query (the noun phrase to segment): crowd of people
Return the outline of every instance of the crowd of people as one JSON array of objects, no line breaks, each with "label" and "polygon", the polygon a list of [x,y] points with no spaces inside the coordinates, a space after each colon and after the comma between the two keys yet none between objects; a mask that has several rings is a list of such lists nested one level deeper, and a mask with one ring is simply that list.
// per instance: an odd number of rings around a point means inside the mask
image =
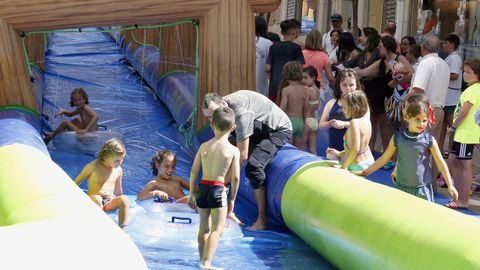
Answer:
[{"label": "crowd of people", "polygon": [[[479,79],[480,73],[480,59],[469,59],[464,62],[459,54],[460,38],[454,34],[449,34],[441,39],[432,34],[427,35],[418,40],[408,35],[399,40],[395,39],[396,25],[395,21],[387,21],[381,33],[372,27],[359,28],[356,35],[343,29],[343,17],[335,13],[331,17],[331,30],[322,35],[317,29],[307,33],[303,50],[295,41],[300,33],[300,26],[295,19],[285,20],[279,25],[284,39],[267,47],[257,48],[257,74],[261,73],[263,77],[257,77],[257,85],[268,85],[268,97],[278,105],[289,117],[293,126],[291,143],[300,149],[330,159],[340,161],[338,167],[366,176],[379,169],[392,170],[392,178],[396,188],[425,199],[432,201],[438,185],[446,187],[452,199],[444,206],[454,209],[466,209],[472,184],[472,159],[474,147],[480,141],[480,128],[473,118],[480,105]],[[319,129],[328,129],[328,147],[325,153],[317,153],[315,136]],[[265,20],[259,16],[255,19],[257,40],[267,37]],[[384,153],[374,162],[372,152]],[[265,89],[257,88],[258,93],[266,93]],[[303,66],[303,79],[299,76]],[[263,59],[258,52],[265,52]],[[377,145],[377,134],[381,143]]]}]

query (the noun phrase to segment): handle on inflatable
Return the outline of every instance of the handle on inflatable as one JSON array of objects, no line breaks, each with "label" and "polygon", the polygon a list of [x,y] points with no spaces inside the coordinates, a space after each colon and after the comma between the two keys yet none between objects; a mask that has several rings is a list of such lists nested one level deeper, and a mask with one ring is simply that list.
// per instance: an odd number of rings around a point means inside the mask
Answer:
[{"label": "handle on inflatable", "polygon": [[158,196],[154,196],[153,199],[154,202],[163,203],[168,202],[173,203],[174,201],[174,197],[172,196],[169,197],[168,200],[163,200]]},{"label": "handle on inflatable", "polygon": [[188,221],[188,224],[191,224],[192,223],[192,219],[187,217],[182,217],[172,216],[171,222],[174,223],[175,223],[175,219],[177,219],[183,221]]}]

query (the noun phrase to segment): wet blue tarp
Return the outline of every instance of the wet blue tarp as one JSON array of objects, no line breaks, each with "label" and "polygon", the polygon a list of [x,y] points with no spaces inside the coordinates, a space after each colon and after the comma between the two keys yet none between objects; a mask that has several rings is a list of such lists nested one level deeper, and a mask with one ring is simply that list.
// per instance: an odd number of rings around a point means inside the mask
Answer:
[{"label": "wet blue tarp", "polygon": [[[149,163],[156,150],[169,148],[177,153],[177,165],[175,174],[188,179],[193,157],[184,147],[184,137],[178,130],[178,124],[165,105],[157,101],[157,97],[147,84],[138,77],[138,73],[125,63],[121,48],[105,33],[83,33],[55,34],[50,38],[50,46],[46,60],[45,84],[46,88],[43,113],[49,116],[50,126],[56,127],[63,119],[53,117],[58,108],[72,109],[69,105],[71,89],[84,86],[89,96],[90,105],[99,115],[101,124],[106,125],[108,129],[122,134],[127,150],[127,155],[122,166],[124,173],[123,181],[124,193],[131,195],[137,194],[149,180],[153,179]],[[244,231],[245,236],[239,243],[236,249],[217,253],[214,260],[215,265],[232,269],[332,269],[333,267],[310,248],[299,238],[284,230],[253,232]],[[151,269],[198,269],[198,253],[184,252],[181,248],[169,250],[140,246],[141,251]],[[52,158],[74,179],[85,164],[94,159],[92,155],[56,151],[51,144],[49,148]],[[247,223],[252,223],[256,217],[256,208],[248,201],[239,197],[236,207],[236,214]],[[84,183],[81,188],[87,188]],[[126,48],[132,47],[127,44]]]}]

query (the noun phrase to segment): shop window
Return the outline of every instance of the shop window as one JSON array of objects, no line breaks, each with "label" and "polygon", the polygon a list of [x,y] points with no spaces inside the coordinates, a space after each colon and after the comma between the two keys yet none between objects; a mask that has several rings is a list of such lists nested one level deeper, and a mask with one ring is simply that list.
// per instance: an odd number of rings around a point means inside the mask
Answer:
[{"label": "shop window", "polygon": [[317,14],[318,10],[317,5],[318,5],[318,1],[314,0],[304,0],[302,1],[301,10],[301,33],[307,33],[317,28]]},{"label": "shop window", "polygon": [[430,34],[434,34],[440,38],[442,38],[451,33],[453,33],[459,36],[461,43],[458,50],[464,59],[475,58],[480,58],[480,1],[452,0],[418,0],[417,3],[418,10],[417,23],[413,33],[419,41],[426,35]]},{"label": "shop window", "polygon": [[292,0],[287,0],[286,9],[286,19],[298,19],[301,23],[301,33],[307,33],[312,30],[316,29],[317,23],[317,5],[318,0],[304,0],[300,1]]},{"label": "shop window", "polygon": [[286,9],[286,19],[293,19],[297,17],[296,14],[298,13],[297,11],[297,7],[296,0],[287,0]]},{"label": "shop window", "polygon": [[382,17],[383,24],[381,25],[385,25],[387,22],[392,21],[396,21],[396,13],[397,1],[395,0],[387,0],[383,2],[383,19]]}]

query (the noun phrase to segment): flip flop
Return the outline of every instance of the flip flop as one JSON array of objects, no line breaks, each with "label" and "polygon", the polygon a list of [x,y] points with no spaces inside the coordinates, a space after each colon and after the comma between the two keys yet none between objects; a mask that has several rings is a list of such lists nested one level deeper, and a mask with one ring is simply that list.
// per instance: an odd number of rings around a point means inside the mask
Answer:
[{"label": "flip flop", "polygon": [[450,201],[443,206],[447,207],[451,209],[458,210],[467,210],[468,208],[468,207],[457,205],[459,204],[455,201]]}]

